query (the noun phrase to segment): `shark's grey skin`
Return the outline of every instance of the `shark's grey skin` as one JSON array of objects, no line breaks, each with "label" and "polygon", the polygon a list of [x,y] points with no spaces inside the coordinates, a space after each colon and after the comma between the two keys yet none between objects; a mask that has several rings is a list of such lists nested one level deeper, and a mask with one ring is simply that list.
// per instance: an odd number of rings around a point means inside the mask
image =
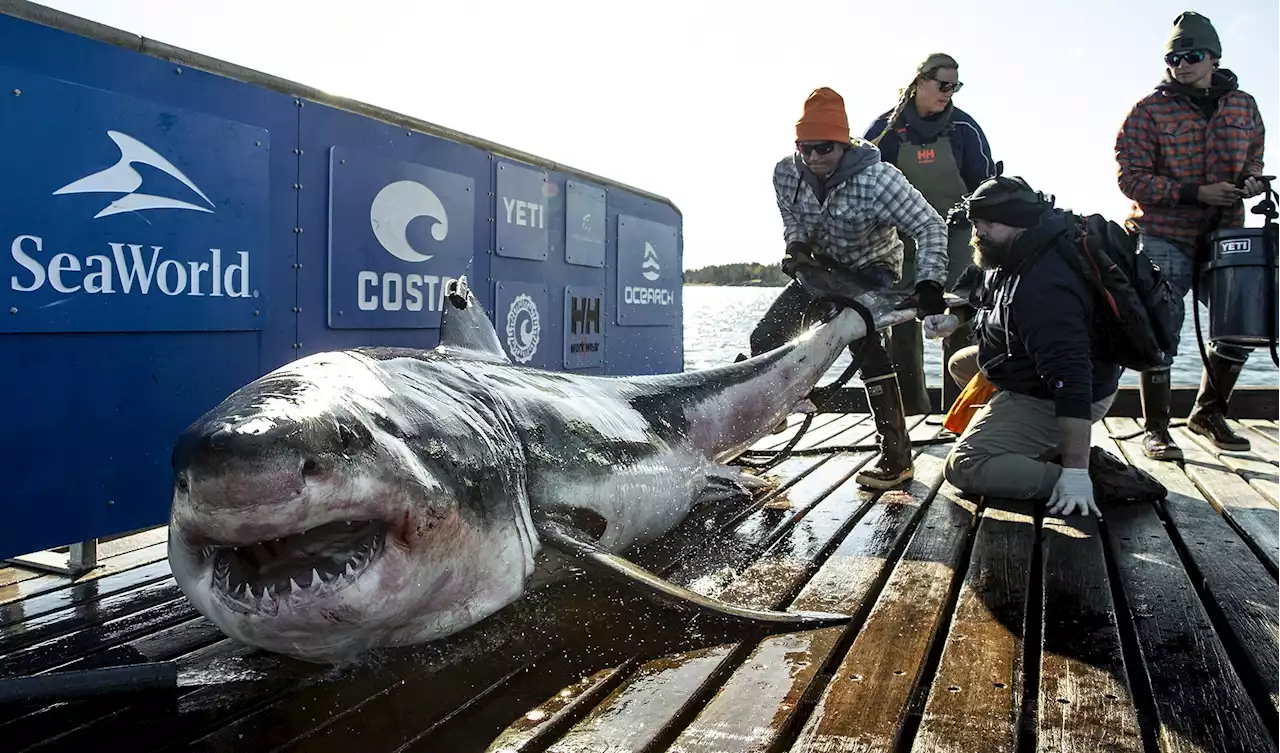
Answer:
[{"label": "shark's grey skin", "polygon": [[[738,609],[693,595],[635,568],[617,554],[667,533],[685,518],[711,479],[727,475],[726,461],[754,443],[799,405],[845,347],[867,333],[862,315],[847,309],[783,347],[744,361],[698,372],[629,378],[574,375],[515,366],[505,357],[493,327],[469,289],[453,288],[436,349],[367,348],[321,353],[288,364],[244,386],[192,424],[176,441],[168,555],[176,581],[194,606],[228,635],[248,644],[310,661],[342,663],[374,648],[425,642],[460,631],[511,603],[553,571],[557,552],[629,582],[651,596],[731,613]],[[894,311],[886,300],[867,293],[859,299],[875,313],[877,330],[911,318],[915,311]],[[748,617],[774,623],[832,618],[763,612]]]}]

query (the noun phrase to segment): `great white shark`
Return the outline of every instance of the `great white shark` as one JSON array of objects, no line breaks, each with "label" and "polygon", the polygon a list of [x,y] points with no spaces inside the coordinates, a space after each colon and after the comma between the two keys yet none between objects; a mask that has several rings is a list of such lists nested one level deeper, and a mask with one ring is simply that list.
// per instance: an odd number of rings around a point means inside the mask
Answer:
[{"label": "great white shark", "polygon": [[511,363],[490,321],[463,279],[450,285],[437,348],[371,347],[318,353],[280,367],[235,391],[188,427],[175,442],[168,556],[175,579],[194,607],[233,639],[281,654],[320,663],[345,663],[372,649],[428,642],[464,630],[557,576],[567,562],[617,579],[656,600],[763,624],[792,628],[844,622],[846,615],[749,609],[688,591],[624,559],[625,550],[664,535],[683,520],[711,485],[750,479],[728,463],[797,408],[846,346],[876,330],[914,318],[914,309],[895,308],[892,296],[866,293],[853,297],[861,310],[845,308],[781,348],[742,361],[696,372],[630,377],[608,377],[544,371]]}]

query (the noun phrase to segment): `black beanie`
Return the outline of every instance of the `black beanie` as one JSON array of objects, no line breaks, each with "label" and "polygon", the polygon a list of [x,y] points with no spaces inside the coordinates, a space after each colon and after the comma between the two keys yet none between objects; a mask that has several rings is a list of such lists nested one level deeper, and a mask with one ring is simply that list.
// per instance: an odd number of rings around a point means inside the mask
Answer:
[{"label": "black beanie", "polygon": [[1208,18],[1196,12],[1188,11],[1179,15],[1174,21],[1174,27],[1166,45],[1166,53],[1196,50],[1205,50],[1220,58],[1222,54],[1219,37]]},{"label": "black beanie", "polygon": [[966,198],[967,216],[971,219],[979,219],[1020,228],[1030,228],[1036,225],[1044,213],[1053,203],[1042,194],[1033,189],[1020,177],[1004,177],[996,176],[985,181]]}]

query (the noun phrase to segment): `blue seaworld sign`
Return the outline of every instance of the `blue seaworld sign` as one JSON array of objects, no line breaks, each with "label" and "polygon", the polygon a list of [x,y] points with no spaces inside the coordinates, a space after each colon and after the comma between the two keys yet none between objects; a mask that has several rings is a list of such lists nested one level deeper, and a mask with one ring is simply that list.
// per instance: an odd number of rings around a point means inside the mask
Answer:
[{"label": "blue seaworld sign", "polygon": [[6,252],[0,258],[0,332],[97,332],[261,330],[268,232],[269,133],[256,127],[20,71],[1,70],[12,92],[0,99],[0,119],[6,135],[0,150],[6,177],[0,188],[0,236]]}]

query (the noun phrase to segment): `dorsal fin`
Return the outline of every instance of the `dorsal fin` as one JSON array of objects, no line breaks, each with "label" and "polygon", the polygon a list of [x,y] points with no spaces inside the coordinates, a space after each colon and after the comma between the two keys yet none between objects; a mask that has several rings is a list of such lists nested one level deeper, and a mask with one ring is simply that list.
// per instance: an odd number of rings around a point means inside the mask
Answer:
[{"label": "dorsal fin", "polygon": [[465,351],[471,356],[504,363],[511,363],[500,343],[497,333],[479,301],[469,287],[465,275],[446,284],[445,303],[441,314],[440,337],[440,346]]}]

